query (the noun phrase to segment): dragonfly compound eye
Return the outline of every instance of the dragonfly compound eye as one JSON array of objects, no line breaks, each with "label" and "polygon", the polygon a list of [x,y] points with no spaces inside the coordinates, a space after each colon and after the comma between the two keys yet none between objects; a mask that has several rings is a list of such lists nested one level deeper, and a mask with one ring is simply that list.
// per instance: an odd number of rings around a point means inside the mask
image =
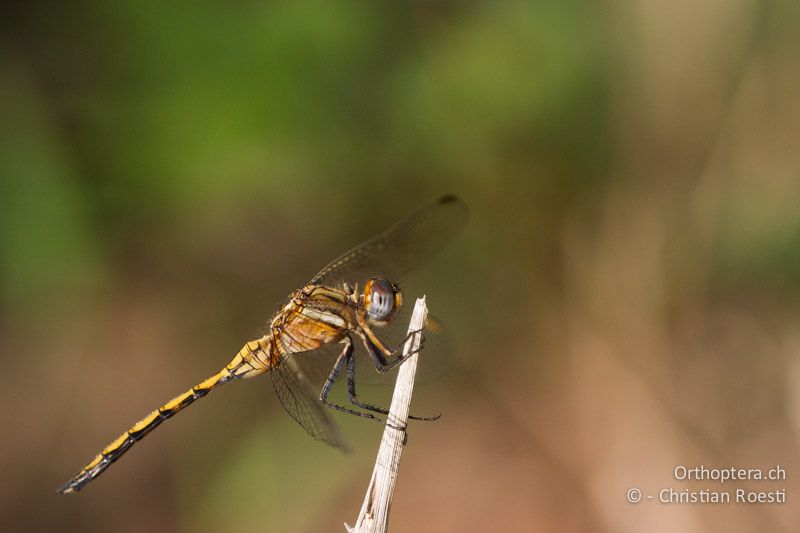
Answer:
[{"label": "dragonfly compound eye", "polygon": [[375,322],[380,323],[388,322],[396,311],[401,302],[399,293],[393,285],[385,278],[373,278],[365,285],[365,306],[370,319]]}]

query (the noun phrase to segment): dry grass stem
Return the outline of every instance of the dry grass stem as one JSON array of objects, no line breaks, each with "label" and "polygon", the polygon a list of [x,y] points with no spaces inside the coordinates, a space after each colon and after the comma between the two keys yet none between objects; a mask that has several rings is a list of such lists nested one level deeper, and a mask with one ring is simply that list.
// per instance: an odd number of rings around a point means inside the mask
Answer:
[{"label": "dry grass stem", "polygon": [[[405,428],[407,424],[418,357],[416,352],[400,365],[390,408],[388,423],[385,428],[375,464],[362,507],[354,527],[344,526],[352,533],[375,533],[387,531],[390,509],[406,431],[397,428]],[[409,333],[423,330],[427,315],[427,308],[424,297],[417,300],[409,325]],[[422,337],[421,333],[409,338],[403,350],[404,355],[419,349]]]}]

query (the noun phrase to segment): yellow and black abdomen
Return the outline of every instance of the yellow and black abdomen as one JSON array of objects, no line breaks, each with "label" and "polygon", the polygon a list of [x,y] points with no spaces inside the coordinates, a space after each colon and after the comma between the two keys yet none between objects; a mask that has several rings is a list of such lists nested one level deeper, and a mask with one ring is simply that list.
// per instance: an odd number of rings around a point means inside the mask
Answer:
[{"label": "yellow and black abdomen", "polygon": [[227,366],[218,372],[150,413],[117,438],[97,455],[72,478],[56,490],[65,494],[77,492],[101,474],[136,443],[166,420],[206,395],[212,390],[234,379],[250,377],[267,372],[270,367],[270,337],[264,337],[246,344]]}]

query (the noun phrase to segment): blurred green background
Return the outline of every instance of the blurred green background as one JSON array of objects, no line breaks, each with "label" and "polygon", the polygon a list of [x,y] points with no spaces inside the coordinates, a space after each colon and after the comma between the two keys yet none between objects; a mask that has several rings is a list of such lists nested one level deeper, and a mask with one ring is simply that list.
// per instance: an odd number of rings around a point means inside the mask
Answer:
[{"label": "blurred green background", "polygon": [[[445,192],[458,193],[472,208],[472,221],[458,242],[417,276],[422,291],[458,346],[449,374],[417,388],[415,411],[444,414],[438,423],[413,425],[401,468],[391,522],[394,531],[792,531],[798,517],[800,398],[800,15],[796,1],[739,1],[677,2],[358,2],[3,3],[0,14],[0,389],[2,400],[0,527],[3,531],[334,531],[357,516],[380,436],[380,427],[339,417],[356,451],[347,457],[312,440],[283,412],[265,377],[225,387],[156,431],[76,498],[53,491],[130,423],[224,365],[246,341],[255,337],[286,296],[334,256]],[[671,471],[678,465],[786,467],[787,482],[756,484],[761,490],[788,489],[787,505],[627,505],[627,488],[719,488],[712,483],[675,482]]]}]

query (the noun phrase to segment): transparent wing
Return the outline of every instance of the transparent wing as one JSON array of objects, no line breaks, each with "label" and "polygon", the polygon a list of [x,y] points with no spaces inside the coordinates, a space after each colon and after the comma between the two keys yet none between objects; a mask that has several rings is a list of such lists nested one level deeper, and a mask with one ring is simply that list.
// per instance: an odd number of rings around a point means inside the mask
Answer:
[{"label": "transparent wing", "polygon": [[[297,422],[314,438],[345,451],[350,451],[341,434],[338,427],[328,415],[325,407],[319,400],[320,388],[316,390],[296,359],[296,354],[289,354],[281,358],[281,364],[270,371],[275,392],[283,406],[292,418]],[[324,353],[315,354],[321,350],[315,350],[311,352],[302,352],[307,356],[324,355]],[[324,352],[333,352],[329,349]]]},{"label": "transparent wing", "polygon": [[447,195],[413,213],[379,235],[350,250],[323,268],[309,283],[313,284],[332,285],[346,281],[351,283],[360,282],[375,276],[383,276],[395,283],[401,281],[413,270],[442,248],[457,235],[469,218],[469,211],[465,203],[456,196]]}]

